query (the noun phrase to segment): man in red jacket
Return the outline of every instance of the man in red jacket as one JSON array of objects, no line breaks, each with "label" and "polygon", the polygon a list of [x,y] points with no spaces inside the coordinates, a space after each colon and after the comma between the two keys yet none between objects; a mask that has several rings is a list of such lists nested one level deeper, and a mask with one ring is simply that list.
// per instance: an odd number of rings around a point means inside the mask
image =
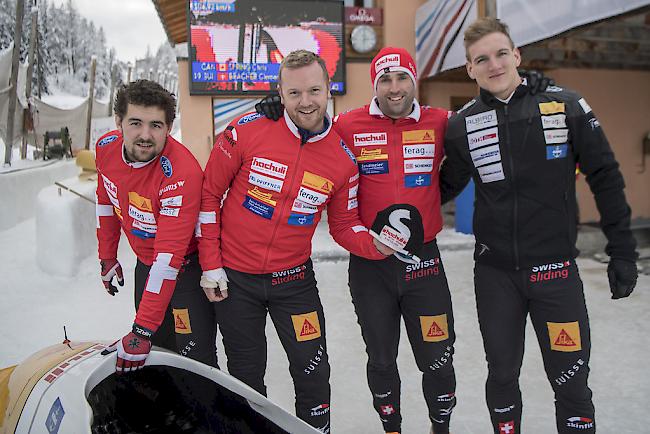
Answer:
[{"label": "man in red jacket", "polygon": [[422,374],[422,387],[434,433],[448,433],[451,413],[456,402],[455,393],[456,380],[452,363],[455,337],[450,293],[435,237],[442,228],[438,182],[439,167],[443,157],[443,141],[449,111],[420,105],[415,98],[416,68],[411,55],[402,48],[386,47],[379,52],[371,64],[370,76],[375,95],[369,105],[339,115],[334,127],[357,156],[361,178],[359,184],[359,213],[364,224],[370,224],[378,212],[392,203],[406,203],[414,206],[421,212],[424,229],[424,245],[418,262],[402,257],[392,256],[382,261],[369,261],[354,254],[349,259],[349,286],[368,355],[367,373],[374,406],[386,432],[399,432],[401,428],[400,399],[400,379],[396,362],[400,333],[400,319],[403,318],[417,365]]},{"label": "man in red jacket", "polygon": [[[197,242],[193,235],[199,212],[202,178],[202,170],[190,151],[169,135],[177,104],[174,97],[157,83],[144,79],[120,87],[116,97],[115,108],[117,130],[109,132],[99,139],[96,145],[98,180],[97,193],[97,235],[102,280],[108,293],[114,295],[118,290],[113,284],[113,277],[123,286],[123,274],[117,256],[121,227],[137,257],[135,273],[135,305],[137,311],[132,331],[106,349],[118,353],[116,368],[118,372],[136,370],[143,366],[153,343],[216,367],[214,310],[200,289],[201,268],[198,261]],[[168,308],[171,299],[172,313]]]},{"label": "man in red jacket", "polygon": [[229,373],[266,395],[264,380],[267,350],[264,329],[269,312],[288,357],[296,395],[296,415],[323,432],[329,432],[330,406],[329,365],[326,346],[324,317],[310,258],[312,236],[325,208],[331,235],[338,243],[358,256],[377,260],[392,252],[373,239],[357,216],[359,175],[354,156],[331,127],[331,122],[326,112],[330,84],[323,59],[310,52],[299,49],[284,58],[280,68],[278,85],[285,107],[284,119],[277,123],[253,113],[235,119],[218,138],[206,167],[199,226],[200,256],[204,274],[201,282],[210,300],[219,301],[215,306],[227,356]]},{"label": "man in red jacket", "polygon": [[[424,229],[424,246],[418,259],[397,254],[381,261],[368,260],[352,252],[349,267],[349,286],[368,355],[367,373],[374,406],[386,432],[399,432],[401,428],[400,399],[400,380],[396,362],[400,333],[400,320],[403,316],[418,367],[423,375],[423,391],[434,433],[448,433],[450,415],[455,404],[455,377],[452,361],[454,339],[453,320],[450,294],[435,238],[442,227],[438,173],[443,154],[443,139],[447,125],[448,111],[419,105],[415,98],[416,66],[410,54],[402,48],[386,47],[379,52],[372,62],[370,74],[375,95],[370,104],[335,117],[334,127],[355,155],[360,172],[357,196],[360,217],[364,225],[370,226],[378,212],[395,203],[403,203],[414,206],[421,212]],[[273,119],[277,107],[270,96],[255,108]]]}]

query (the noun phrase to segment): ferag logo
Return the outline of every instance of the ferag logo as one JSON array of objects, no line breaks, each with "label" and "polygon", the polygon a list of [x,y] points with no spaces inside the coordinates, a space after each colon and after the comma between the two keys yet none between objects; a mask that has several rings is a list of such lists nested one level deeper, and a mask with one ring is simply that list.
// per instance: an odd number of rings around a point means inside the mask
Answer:
[{"label": "ferag logo", "polygon": [[173,314],[175,326],[175,333],[180,334],[191,334],[192,332],[190,320],[189,311],[186,307],[182,309],[173,309]]},{"label": "ferag logo", "polygon": [[291,317],[297,341],[301,342],[316,339],[321,337],[321,330],[317,312],[313,311],[308,313],[303,314],[291,315]]},{"label": "ferag logo", "polygon": [[414,130],[410,131],[402,131],[402,144],[427,143],[431,143],[435,141],[435,130]]},{"label": "ferag logo", "polygon": [[306,186],[314,189],[322,193],[328,194],[332,192],[334,185],[332,181],[319,175],[306,171],[305,170],[302,180],[302,184]]},{"label": "ferag logo", "polygon": [[129,199],[129,203],[135,206],[143,211],[148,211],[152,212],[153,211],[152,207],[152,203],[150,199],[141,196],[136,192],[130,191],[128,194]]},{"label": "ferag logo", "polygon": [[423,340],[426,342],[438,342],[446,340],[449,338],[447,318],[447,314],[440,314],[442,315],[430,316],[420,316],[420,321]]},{"label": "ferag logo", "polygon": [[547,322],[548,331],[551,349],[554,351],[567,352],[573,352],[582,350],[579,323],[575,321],[573,322],[561,323]]}]

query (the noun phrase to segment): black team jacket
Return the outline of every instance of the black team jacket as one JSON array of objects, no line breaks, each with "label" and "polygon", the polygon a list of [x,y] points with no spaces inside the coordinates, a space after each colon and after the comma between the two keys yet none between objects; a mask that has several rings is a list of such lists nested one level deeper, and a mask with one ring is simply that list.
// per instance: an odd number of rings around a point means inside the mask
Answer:
[{"label": "black team jacket", "polygon": [[443,203],[455,197],[465,186],[471,176],[475,183],[475,204],[473,226],[476,240],[475,261],[500,268],[517,270],[575,258],[579,252],[575,246],[577,234],[577,208],[575,186],[576,166],[585,175],[601,216],[601,227],[608,240],[605,252],[613,257],[636,260],[636,243],[630,229],[630,209],[624,196],[624,181],[617,162],[598,120],[585,100],[575,92],[554,86],[532,96],[527,85],[521,84],[506,105],[484,90],[450,119],[444,143],[446,156],[440,174],[441,199]]}]

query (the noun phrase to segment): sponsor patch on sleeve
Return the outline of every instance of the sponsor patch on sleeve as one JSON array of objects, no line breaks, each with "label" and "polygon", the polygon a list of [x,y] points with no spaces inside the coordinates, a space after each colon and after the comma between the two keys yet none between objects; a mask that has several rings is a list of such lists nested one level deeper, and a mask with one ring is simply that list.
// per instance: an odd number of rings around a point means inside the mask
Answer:
[{"label": "sponsor patch on sleeve", "polygon": [[101,147],[111,143],[115,141],[118,137],[117,135],[109,135],[111,136],[107,136],[102,139],[97,143],[97,147]]},{"label": "sponsor patch on sleeve", "polygon": [[178,217],[180,210],[180,208],[161,208],[160,210],[160,214],[165,216],[172,217]]},{"label": "sponsor patch on sleeve", "polygon": [[172,176],[173,172],[172,164],[170,160],[166,157],[162,156],[160,160],[161,167],[164,175],[168,178]]},{"label": "sponsor patch on sleeve", "polygon": [[260,115],[262,114],[255,113],[251,113],[244,116],[238,120],[237,125],[244,125],[248,123],[259,119],[264,116]]},{"label": "sponsor patch on sleeve", "polygon": [[591,107],[589,105],[584,98],[580,98],[578,102],[582,108],[585,114],[586,114],[592,111]]},{"label": "sponsor patch on sleeve", "polygon": [[340,143],[341,146],[348,156],[351,159],[354,164],[357,164],[357,161],[355,156],[353,152],[349,149],[345,143],[341,140]]},{"label": "sponsor patch on sleeve", "polygon": [[351,198],[353,199],[349,199],[348,202],[347,209],[350,210],[354,209],[358,207],[358,199],[356,198]]}]

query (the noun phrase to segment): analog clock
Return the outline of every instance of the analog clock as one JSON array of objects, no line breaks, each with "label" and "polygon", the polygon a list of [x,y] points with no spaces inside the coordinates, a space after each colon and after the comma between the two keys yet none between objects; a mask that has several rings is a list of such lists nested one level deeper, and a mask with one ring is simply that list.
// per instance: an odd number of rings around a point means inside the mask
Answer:
[{"label": "analog clock", "polygon": [[376,46],[377,42],[377,35],[374,29],[367,25],[360,25],[355,27],[352,31],[350,36],[352,48],[357,52],[363,54],[371,52]]}]

